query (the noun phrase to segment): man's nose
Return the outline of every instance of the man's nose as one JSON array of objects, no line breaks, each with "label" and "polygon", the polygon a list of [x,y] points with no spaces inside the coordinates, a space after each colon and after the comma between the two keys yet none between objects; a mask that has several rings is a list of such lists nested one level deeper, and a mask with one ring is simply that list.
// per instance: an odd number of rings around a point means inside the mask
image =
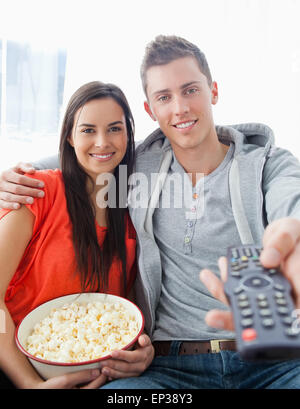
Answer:
[{"label": "man's nose", "polygon": [[177,96],[173,98],[173,106],[174,112],[177,116],[181,116],[189,112],[189,106],[187,101],[184,97],[180,96]]}]

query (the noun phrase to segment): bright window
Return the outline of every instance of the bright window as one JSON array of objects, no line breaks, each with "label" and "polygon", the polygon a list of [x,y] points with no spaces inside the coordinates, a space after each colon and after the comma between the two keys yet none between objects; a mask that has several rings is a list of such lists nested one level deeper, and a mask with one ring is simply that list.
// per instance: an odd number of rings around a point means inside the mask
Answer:
[{"label": "bright window", "polygon": [[[1,86],[0,90],[1,112],[1,145],[9,155],[11,159],[14,152],[24,152],[24,161],[28,160],[33,146],[43,155],[47,155],[47,146],[56,143],[63,100],[66,63],[66,50],[57,48],[50,48],[35,47],[32,43],[1,39]],[[9,159],[3,154],[1,160],[2,165],[10,165]]]},{"label": "bright window", "polygon": [[6,62],[7,60],[6,85],[6,98],[3,103],[6,104],[6,133],[8,138],[20,139],[27,138],[30,140],[34,139],[36,134],[40,137],[47,137],[51,135],[56,135],[59,121],[61,107],[63,99],[64,82],[65,76],[66,52],[62,50],[50,50],[34,49],[30,44],[7,41]]},{"label": "bright window", "polygon": [[139,74],[139,70],[146,44],[160,34],[177,34],[197,44],[207,57],[213,77],[217,81],[219,90],[219,101],[213,108],[215,123],[222,125],[249,122],[259,122],[267,124],[274,130],[276,145],[291,150],[300,160],[300,27],[299,23],[300,0],[179,0],[153,0],[149,3],[142,0],[112,0],[108,1],[90,0],[0,0],[0,52],[1,56],[0,73],[0,95],[6,94],[5,105],[1,101],[0,170],[21,161],[30,161],[56,154],[59,142],[59,123],[67,102],[75,90],[84,83],[97,80],[114,83],[120,86],[126,94],[136,122],[136,140],[142,140],[159,125],[145,113],[143,105],[144,97]]}]

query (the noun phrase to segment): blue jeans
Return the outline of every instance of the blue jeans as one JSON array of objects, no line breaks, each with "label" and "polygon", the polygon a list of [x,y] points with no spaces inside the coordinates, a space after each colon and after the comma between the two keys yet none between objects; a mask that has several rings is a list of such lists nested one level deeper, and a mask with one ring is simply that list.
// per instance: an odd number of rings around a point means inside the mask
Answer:
[{"label": "blue jeans", "polygon": [[180,341],[173,341],[172,345],[168,356],[157,356],[147,370],[139,377],[120,379],[110,382],[103,386],[102,389],[237,389],[250,389],[259,388],[282,389],[300,389],[300,360],[275,361],[271,363],[252,363],[241,360],[238,353],[230,351],[222,351],[219,353],[213,353],[193,355],[178,355],[180,345]]}]

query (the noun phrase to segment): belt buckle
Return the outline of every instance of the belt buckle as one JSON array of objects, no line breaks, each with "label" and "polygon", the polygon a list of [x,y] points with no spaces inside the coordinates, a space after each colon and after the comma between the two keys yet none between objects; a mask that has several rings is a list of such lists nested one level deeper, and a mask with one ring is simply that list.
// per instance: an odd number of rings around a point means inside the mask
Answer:
[{"label": "belt buckle", "polygon": [[228,340],[222,339],[217,339],[215,340],[210,340],[211,353],[219,353],[221,349],[220,348],[220,343]]}]

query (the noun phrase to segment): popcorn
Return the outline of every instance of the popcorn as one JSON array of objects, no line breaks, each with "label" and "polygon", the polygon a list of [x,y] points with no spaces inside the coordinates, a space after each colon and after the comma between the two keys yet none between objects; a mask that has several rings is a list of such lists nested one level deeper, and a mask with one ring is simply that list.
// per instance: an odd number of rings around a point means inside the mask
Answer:
[{"label": "popcorn", "polygon": [[75,302],[63,305],[61,308],[56,308],[52,309],[49,315],[34,326],[32,333],[27,337],[25,349],[31,354],[39,358],[55,362],[74,363],[97,359],[108,354],[114,350],[122,349],[138,334],[139,330],[138,323],[135,316],[128,311],[122,304],[109,302],[98,302],[79,303]]}]

